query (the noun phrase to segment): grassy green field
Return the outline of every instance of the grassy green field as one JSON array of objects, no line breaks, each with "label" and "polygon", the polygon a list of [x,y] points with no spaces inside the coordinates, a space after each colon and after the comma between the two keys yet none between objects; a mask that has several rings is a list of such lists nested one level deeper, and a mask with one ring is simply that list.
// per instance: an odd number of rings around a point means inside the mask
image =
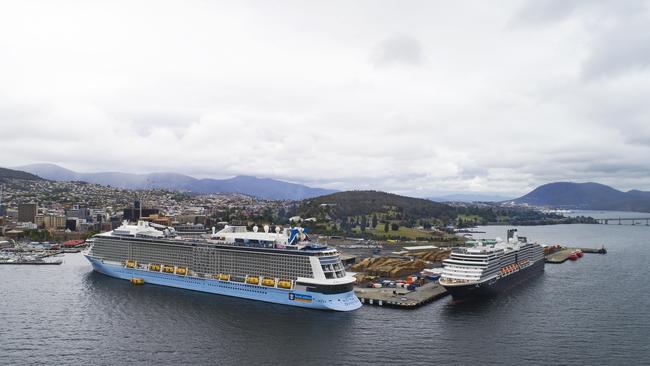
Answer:
[{"label": "grassy green field", "polygon": [[462,214],[458,214],[458,218],[463,220],[464,221],[475,221],[479,222],[483,219],[478,215],[472,215]]},{"label": "grassy green field", "polygon": [[[366,229],[366,233],[374,235],[379,238],[402,237],[407,238],[411,240],[415,240],[417,238],[425,238],[433,240],[440,238],[434,235],[431,231],[427,231],[421,230],[400,226],[398,230],[394,231],[389,228],[388,232],[384,232],[384,224],[378,224],[375,229],[369,228]],[[356,233],[360,233],[360,227],[356,227],[352,230]]]}]

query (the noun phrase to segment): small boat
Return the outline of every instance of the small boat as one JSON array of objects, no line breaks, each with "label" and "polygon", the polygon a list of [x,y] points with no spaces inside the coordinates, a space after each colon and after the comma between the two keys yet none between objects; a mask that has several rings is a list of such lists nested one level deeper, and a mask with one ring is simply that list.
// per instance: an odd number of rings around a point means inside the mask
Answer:
[{"label": "small boat", "polygon": [[262,285],[269,287],[274,287],[276,283],[275,279],[269,278],[263,278],[262,283]]},{"label": "small boat", "polygon": [[575,253],[577,252],[572,252],[568,257],[568,259],[572,261],[576,261],[579,258],[577,254]]},{"label": "small boat", "polygon": [[578,250],[575,252],[577,256],[581,258],[581,256],[582,258],[584,254],[583,253],[581,250]]},{"label": "small boat", "polygon": [[251,277],[247,277],[245,282],[248,284],[258,285],[260,281],[259,282],[259,277],[249,276]]},{"label": "small boat", "polygon": [[287,289],[291,289],[292,285],[290,280],[279,280],[278,283],[278,287],[280,288]]}]

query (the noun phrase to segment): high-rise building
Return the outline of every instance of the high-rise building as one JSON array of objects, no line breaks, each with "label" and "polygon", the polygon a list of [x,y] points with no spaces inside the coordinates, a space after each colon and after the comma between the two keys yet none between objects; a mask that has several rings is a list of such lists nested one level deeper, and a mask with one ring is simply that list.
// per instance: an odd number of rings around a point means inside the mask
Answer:
[{"label": "high-rise building", "polygon": [[66,230],[75,231],[77,230],[77,218],[68,218],[67,220],[66,218],[65,226]]},{"label": "high-rise building", "polygon": [[35,223],[36,219],[37,211],[38,211],[36,203],[23,203],[18,205],[18,222],[28,222]]},{"label": "high-rise building", "polygon": [[137,200],[134,203],[133,207],[129,208],[123,210],[123,219],[129,221],[134,221],[132,222],[138,221],[140,217],[147,217],[153,215],[159,214],[159,210],[151,208],[145,208],[141,207],[141,202]]},{"label": "high-rise building", "polygon": [[78,206],[80,205],[76,205],[71,209],[66,210],[66,217],[70,218],[74,218],[74,217],[82,219],[89,220],[91,219],[91,211],[89,208],[83,207]]},{"label": "high-rise building", "polygon": [[3,203],[3,200],[4,186],[0,184],[0,217],[2,217],[6,216],[6,207]]},{"label": "high-rise building", "polygon": [[34,222],[39,228],[44,226],[44,215],[40,214],[35,216],[35,220]]},{"label": "high-rise building", "polygon": [[44,224],[45,228],[50,229],[64,229],[66,226],[66,218],[64,215],[50,214],[49,214],[44,216]]}]

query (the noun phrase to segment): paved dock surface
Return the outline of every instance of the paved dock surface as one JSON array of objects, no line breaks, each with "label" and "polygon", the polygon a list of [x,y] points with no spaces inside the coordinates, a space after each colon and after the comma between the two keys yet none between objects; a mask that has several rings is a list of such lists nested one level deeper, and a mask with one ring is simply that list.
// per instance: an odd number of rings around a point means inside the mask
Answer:
[{"label": "paved dock surface", "polygon": [[545,260],[547,264],[548,263],[557,264],[565,262],[571,254],[572,253],[573,253],[575,249],[571,248],[566,248],[561,250],[560,250],[546,256]]},{"label": "paved dock surface", "polygon": [[404,308],[415,308],[448,295],[447,291],[440,285],[436,282],[429,282],[422,286],[418,287],[414,291],[410,291],[403,288],[359,288],[355,287],[355,293],[363,304]]},{"label": "paved dock surface", "polygon": [[607,254],[604,248],[600,249],[596,248],[564,248],[560,250],[545,256],[546,263],[557,264],[565,262],[574,251],[580,250],[584,253],[603,254]]}]

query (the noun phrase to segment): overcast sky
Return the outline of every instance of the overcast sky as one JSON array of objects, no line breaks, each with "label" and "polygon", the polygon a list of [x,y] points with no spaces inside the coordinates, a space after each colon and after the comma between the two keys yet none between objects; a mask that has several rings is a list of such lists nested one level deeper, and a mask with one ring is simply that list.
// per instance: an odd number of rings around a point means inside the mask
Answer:
[{"label": "overcast sky", "polygon": [[150,1],[0,1],[0,167],[46,162],[79,171],[178,172],[200,177],[226,177],[241,174],[275,178],[335,189],[376,189],[418,196],[452,192],[522,193],[540,184],[555,181],[597,181],[623,189],[650,189],[650,7],[648,1],[391,1]]}]

